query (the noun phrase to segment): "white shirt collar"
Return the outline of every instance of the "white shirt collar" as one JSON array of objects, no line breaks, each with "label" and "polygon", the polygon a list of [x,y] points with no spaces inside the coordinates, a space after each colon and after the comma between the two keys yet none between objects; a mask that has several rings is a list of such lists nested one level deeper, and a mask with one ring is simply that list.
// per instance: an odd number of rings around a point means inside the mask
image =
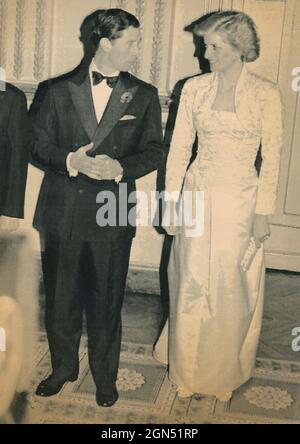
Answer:
[{"label": "white shirt collar", "polygon": [[[89,68],[90,77],[92,78],[92,73],[93,71],[100,72],[103,76],[107,76],[103,73],[102,73],[96,65],[94,60],[93,58]],[[119,76],[120,72],[121,71],[117,71],[112,73],[107,77],[114,77]]]}]

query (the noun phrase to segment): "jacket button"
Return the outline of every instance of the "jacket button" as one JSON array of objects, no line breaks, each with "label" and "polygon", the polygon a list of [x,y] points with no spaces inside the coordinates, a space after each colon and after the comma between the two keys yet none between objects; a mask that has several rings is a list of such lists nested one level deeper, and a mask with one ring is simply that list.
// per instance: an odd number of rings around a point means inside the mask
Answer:
[{"label": "jacket button", "polygon": [[113,150],[116,151],[117,151],[118,147],[117,146],[113,146]]},{"label": "jacket button", "polygon": [[84,194],[84,190],[83,189],[79,189],[78,192],[80,195]]}]

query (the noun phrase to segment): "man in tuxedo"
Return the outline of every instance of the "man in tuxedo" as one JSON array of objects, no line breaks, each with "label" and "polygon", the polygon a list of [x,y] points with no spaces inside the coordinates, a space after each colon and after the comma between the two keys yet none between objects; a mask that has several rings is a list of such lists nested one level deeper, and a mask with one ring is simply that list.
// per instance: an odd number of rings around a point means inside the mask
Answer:
[{"label": "man in tuxedo", "polygon": [[16,230],[19,225],[19,219],[24,218],[24,201],[27,175],[28,155],[28,136],[29,122],[27,114],[27,105],[24,93],[15,87],[5,82],[1,81],[0,96],[0,232],[8,232]]},{"label": "man in tuxedo", "polygon": [[99,406],[110,407],[118,400],[116,386],[121,340],[121,312],[132,241],[135,234],[135,227],[127,223],[99,226],[95,217],[101,205],[96,202],[97,194],[109,193],[115,197],[117,216],[126,210],[126,218],[134,205],[124,205],[120,185],[127,186],[128,194],[135,191],[135,180],[158,168],[163,160],[161,113],[157,90],[127,72],[136,56],[139,34],[139,22],[134,16],[120,9],[100,10],[91,34],[91,40],[95,47],[95,55],[90,65],[81,69],[77,73],[50,86],[39,112],[34,117],[34,142],[32,152],[33,158],[44,167],[45,172],[35,216],[34,225],[42,234],[44,241],[44,251],[42,258],[46,298],[46,326],[53,370],[51,375],[39,384],[36,393],[41,396],[50,396],[58,393],[66,381],[75,381],[78,376],[78,351],[82,328],[82,312],[85,307],[87,323],[89,363],[96,386],[96,400]]}]

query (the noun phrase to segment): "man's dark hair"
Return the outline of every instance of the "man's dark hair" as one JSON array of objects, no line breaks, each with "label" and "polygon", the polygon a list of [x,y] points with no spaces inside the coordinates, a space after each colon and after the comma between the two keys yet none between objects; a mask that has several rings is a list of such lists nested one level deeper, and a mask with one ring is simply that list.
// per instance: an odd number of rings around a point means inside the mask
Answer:
[{"label": "man's dark hair", "polygon": [[104,13],[106,11],[103,9],[99,9],[94,11],[85,18],[81,25],[80,30],[80,36],[79,38],[83,46],[84,56],[82,62],[84,65],[89,66],[94,56],[97,49],[93,43],[91,37],[96,25],[96,21],[99,15]]},{"label": "man's dark hair", "polygon": [[114,40],[119,38],[122,36],[122,32],[130,27],[139,28],[140,26],[139,20],[133,15],[128,12],[121,9],[114,8],[100,11],[96,18],[94,20],[94,24],[91,35],[91,41],[95,49],[97,50],[99,46],[100,40],[103,38],[107,38],[110,40]]},{"label": "man's dark hair", "polygon": [[95,28],[97,19],[100,15],[105,13],[106,9],[99,9],[92,12],[92,13],[85,17],[80,27],[80,41],[84,44],[90,43],[91,36]]}]

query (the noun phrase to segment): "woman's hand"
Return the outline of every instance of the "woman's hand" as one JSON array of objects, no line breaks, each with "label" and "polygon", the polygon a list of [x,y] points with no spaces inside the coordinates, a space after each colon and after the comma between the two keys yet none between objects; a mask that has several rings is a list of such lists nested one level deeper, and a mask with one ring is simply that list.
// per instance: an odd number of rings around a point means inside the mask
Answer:
[{"label": "woman's hand", "polygon": [[271,231],[270,227],[269,216],[265,215],[255,214],[254,218],[253,229],[253,235],[255,243],[257,248],[260,248],[262,243],[267,239],[270,237]]}]

